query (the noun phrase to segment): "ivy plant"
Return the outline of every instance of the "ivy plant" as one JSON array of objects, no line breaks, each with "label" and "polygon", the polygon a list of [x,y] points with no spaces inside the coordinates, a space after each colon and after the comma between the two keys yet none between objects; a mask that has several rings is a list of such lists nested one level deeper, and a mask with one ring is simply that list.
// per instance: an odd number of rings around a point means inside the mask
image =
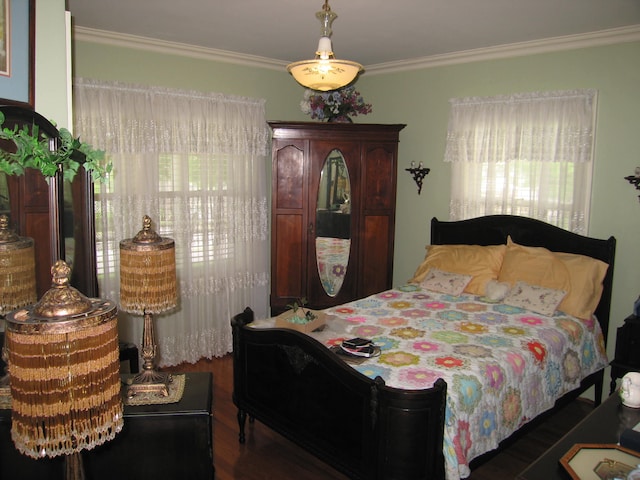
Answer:
[{"label": "ivy plant", "polygon": [[66,128],[59,128],[58,146],[52,152],[49,147],[49,138],[41,134],[37,125],[8,128],[4,127],[5,119],[4,113],[0,112],[0,139],[13,142],[16,147],[15,154],[0,148],[0,171],[10,175],[23,175],[26,168],[33,168],[38,170],[46,177],[54,177],[61,165],[64,180],[72,181],[81,166],[91,174],[93,181],[105,182],[108,174],[112,171],[112,162],[105,162],[105,151],[94,149],[91,145],[81,142],[79,138],[74,138]]}]

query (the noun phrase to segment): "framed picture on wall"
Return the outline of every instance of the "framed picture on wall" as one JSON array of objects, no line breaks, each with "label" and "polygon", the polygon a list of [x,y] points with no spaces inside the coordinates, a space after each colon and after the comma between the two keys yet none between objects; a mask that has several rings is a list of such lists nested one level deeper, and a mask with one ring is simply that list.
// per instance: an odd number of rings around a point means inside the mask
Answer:
[{"label": "framed picture on wall", "polygon": [[34,82],[35,74],[34,70],[35,58],[35,0],[0,0],[0,104],[18,105],[34,109]]}]

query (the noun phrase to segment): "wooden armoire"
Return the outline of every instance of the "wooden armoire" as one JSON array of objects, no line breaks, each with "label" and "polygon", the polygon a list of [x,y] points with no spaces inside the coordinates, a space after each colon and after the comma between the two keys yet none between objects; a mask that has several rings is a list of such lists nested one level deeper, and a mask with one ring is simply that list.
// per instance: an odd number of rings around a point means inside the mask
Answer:
[{"label": "wooden armoire", "polygon": [[367,296],[392,287],[397,166],[399,133],[406,125],[324,123],[271,121],[272,132],[271,314],[277,315],[294,302],[306,299],[308,308],[320,309]]}]

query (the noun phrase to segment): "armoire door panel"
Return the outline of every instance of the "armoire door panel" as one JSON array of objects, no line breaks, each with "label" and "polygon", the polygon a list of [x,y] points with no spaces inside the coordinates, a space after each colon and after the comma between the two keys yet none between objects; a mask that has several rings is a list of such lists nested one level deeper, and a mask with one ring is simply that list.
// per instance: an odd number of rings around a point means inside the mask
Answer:
[{"label": "armoire door panel", "polygon": [[364,219],[360,242],[360,268],[361,272],[358,293],[358,297],[364,297],[390,288],[388,279],[392,277],[393,233],[393,226],[388,215],[378,216],[367,215]]},{"label": "armoire door panel", "polygon": [[[306,234],[306,229],[303,223],[303,215],[277,215],[274,227],[274,242],[272,248],[272,269],[274,274],[272,278],[272,293],[276,298],[295,299],[304,297],[305,278],[304,270],[299,267],[306,261],[307,249],[305,244]],[[284,301],[282,307],[291,302]]]},{"label": "armoire door panel", "polygon": [[275,208],[280,209],[303,209],[305,204],[304,187],[304,151],[295,145],[287,145],[278,149],[274,154],[274,190]]},{"label": "armoire door panel", "polygon": [[367,149],[363,184],[363,195],[366,200],[365,209],[370,210],[395,208],[395,196],[396,186],[395,182],[396,174],[396,164],[395,153],[391,151],[385,146],[379,146]]}]

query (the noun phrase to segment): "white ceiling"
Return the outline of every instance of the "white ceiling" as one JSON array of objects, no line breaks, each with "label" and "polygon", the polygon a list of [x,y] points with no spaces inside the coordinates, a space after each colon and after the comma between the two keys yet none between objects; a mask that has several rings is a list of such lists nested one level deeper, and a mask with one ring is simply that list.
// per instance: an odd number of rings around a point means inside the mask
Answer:
[{"label": "white ceiling", "polygon": [[[360,62],[366,67],[465,51],[610,30],[634,26],[640,31],[640,0],[330,0],[330,6],[338,16],[333,25],[333,44],[336,57]],[[75,25],[85,32],[107,31],[259,57],[284,62],[313,58],[320,33],[320,24],[314,14],[322,8],[322,0],[66,0]]]}]

